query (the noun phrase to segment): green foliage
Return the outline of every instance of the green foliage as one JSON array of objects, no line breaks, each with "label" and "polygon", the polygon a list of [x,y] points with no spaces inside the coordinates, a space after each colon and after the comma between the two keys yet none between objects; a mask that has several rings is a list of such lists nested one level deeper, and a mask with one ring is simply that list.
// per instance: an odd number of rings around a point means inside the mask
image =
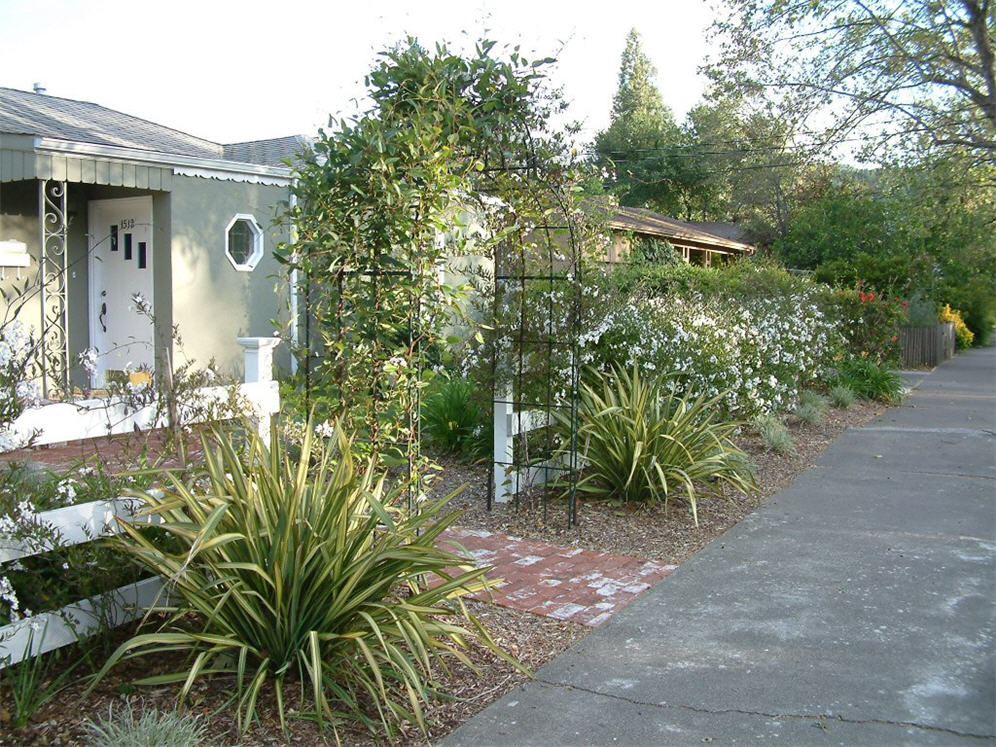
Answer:
[{"label": "green foliage", "polygon": [[826,189],[824,194],[798,208],[786,235],[774,243],[776,253],[788,266],[816,271],[816,278],[822,282],[851,287],[862,285],[886,295],[907,297],[917,288],[930,285],[933,263],[922,233],[903,217],[902,211],[909,208],[907,196],[889,190],[887,183],[869,184],[853,175]]},{"label": "green foliage", "polygon": [[676,251],[671,243],[666,240],[641,236],[631,239],[632,250],[627,264],[644,263],[656,265],[674,266],[685,264],[681,256]]},{"label": "green foliage", "polygon": [[805,389],[799,392],[799,400],[795,409],[795,414],[800,421],[810,424],[813,424],[821,420],[826,411],[828,404],[827,399],[819,393],[810,389]]},{"label": "green foliage", "polygon": [[[435,546],[439,535],[456,517],[444,513],[445,499],[410,515],[396,508],[406,485],[390,489],[372,462],[356,463],[351,442],[339,429],[327,445],[307,430],[298,460],[289,458],[274,435],[267,447],[250,428],[246,445],[240,446],[229,433],[217,430],[204,440],[206,466],[198,478],[186,484],[170,475],[161,498],[142,491],[147,514],[162,519],[161,527],[182,545],[177,552],[166,552],[126,524],[122,548],[149,569],[164,576],[175,599],[160,630],[135,636],[110,655],[97,680],[122,659],[170,651],[190,653],[188,670],[150,678],[136,684],[182,683],[181,702],[199,677],[219,675],[234,677],[241,729],[252,721],[263,686],[272,683],[283,722],[285,685],[296,681],[311,698],[311,710],[303,703],[304,714],[324,724],[348,719],[389,728],[403,719],[423,726],[421,703],[430,695],[434,665],[445,667],[448,656],[470,664],[462,649],[474,634],[453,619],[462,615],[484,643],[498,650],[460,603],[461,596],[482,587],[484,570],[468,568],[459,557]],[[437,576],[441,583],[429,587],[430,576]]]},{"label": "green foliage", "polygon": [[749,493],[757,487],[744,455],[729,439],[737,427],[737,423],[717,421],[716,399],[677,397],[657,380],[643,378],[636,367],[629,372],[617,369],[612,376],[597,374],[591,384],[582,387],[578,436],[584,467],[577,489],[594,497],[631,501],[662,501],[666,506],[672,493],[683,492],[697,524],[697,497],[704,492],[720,493],[720,485],[724,484],[740,492]]},{"label": "green foliage", "polygon": [[879,401],[890,404],[898,403],[901,399],[903,390],[902,380],[898,373],[889,369],[887,365],[866,357],[852,357],[844,362],[838,371],[836,383],[847,387],[858,396],[866,399]]},{"label": "green foliage", "polygon": [[[22,727],[28,724],[36,712],[55,696],[68,684],[67,680],[83,659],[70,660],[66,651],[57,650],[45,654],[29,655],[13,666],[9,664],[9,656],[3,672],[12,701],[11,723],[16,727]],[[25,649],[26,653],[32,650],[35,631],[32,627]],[[44,638],[45,629],[42,629],[40,638]]]},{"label": "green foliage", "polygon": [[976,276],[960,287],[949,287],[945,292],[945,296],[955,308],[959,309],[966,325],[973,335],[973,345],[984,346],[991,342],[993,329],[996,328],[996,292],[993,288],[993,277]]},{"label": "green foliage", "polygon": [[922,158],[920,163],[841,175],[841,179],[796,212],[789,233],[776,243],[777,252],[792,266],[814,269],[818,280],[849,287],[859,286],[888,298],[903,298],[910,301],[910,324],[929,324],[933,321],[918,318],[922,309],[931,316],[945,302],[962,311],[967,325],[977,336],[996,315],[996,244],[990,224],[994,194],[993,170],[951,156],[944,159]]},{"label": "green foliage", "polygon": [[98,718],[96,722],[88,718],[84,725],[90,736],[93,747],[194,747],[204,743],[207,738],[207,726],[199,716],[178,713],[174,711],[161,711],[140,706],[137,716],[133,705],[129,703],[115,712],[113,705],[109,706],[107,716]]},{"label": "green foliage", "polygon": [[600,166],[611,173],[609,186],[623,205],[651,207],[673,215],[686,215],[688,211],[688,198],[702,180],[696,169],[697,164],[682,151],[690,146],[690,141],[677,125],[669,108],[665,106],[653,79],[656,75],[655,68],[641,48],[639,35],[635,29],[629,32],[621,60],[618,87],[614,98],[610,126],[596,136],[595,146]]},{"label": "green foliage", "polygon": [[871,291],[866,291],[859,286],[858,288],[838,291],[834,300],[834,313],[846,340],[848,352],[856,356],[868,356],[879,362],[897,363],[900,355],[899,328],[906,323],[907,304],[896,298],[891,299]]},{"label": "green foliage", "polygon": [[766,449],[780,453],[788,453],[794,449],[794,439],[780,418],[773,414],[765,414],[754,419],[752,425],[762,439]]},{"label": "green foliage", "polygon": [[847,386],[842,384],[836,384],[830,387],[829,394],[829,398],[834,407],[841,409],[847,409],[855,402],[856,398],[854,391]]},{"label": "green foliage", "polygon": [[[431,53],[411,39],[386,52],[367,78],[372,107],[354,120],[323,130],[295,173],[297,204],[288,214],[298,233],[295,243],[280,247],[278,257],[301,275],[304,286],[304,311],[313,321],[310,338],[299,352],[306,410],[313,395],[335,418],[363,436],[378,456],[396,457],[389,444],[405,443],[411,457],[422,373],[445,328],[463,315],[466,284],[447,280],[461,256],[488,256],[514,242],[524,258],[551,251],[531,229],[539,224],[574,222],[578,175],[563,135],[551,133],[547,120],[563,106],[543,88],[543,70],[550,60],[527,61],[516,51],[499,60],[494,42],[481,41],[472,55],[459,56],[440,44]],[[514,274],[517,268],[502,267],[502,272]]]},{"label": "green foliage", "polygon": [[920,292],[916,292],[908,301],[907,310],[908,324],[911,326],[935,326],[939,321],[936,304],[932,300],[925,298]]},{"label": "green foliage", "polygon": [[462,378],[452,378],[440,375],[433,378],[423,395],[422,410],[422,432],[430,444],[444,452],[459,453],[470,458],[484,457],[490,452],[492,443],[491,418],[474,396],[475,388],[471,382]]}]

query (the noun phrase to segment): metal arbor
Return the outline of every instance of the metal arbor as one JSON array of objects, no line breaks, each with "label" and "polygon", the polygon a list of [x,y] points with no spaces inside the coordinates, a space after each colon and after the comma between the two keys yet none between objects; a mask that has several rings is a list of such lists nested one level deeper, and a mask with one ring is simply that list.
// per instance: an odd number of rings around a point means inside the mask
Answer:
[{"label": "metal arbor", "polygon": [[494,437],[488,494],[488,510],[497,502],[540,508],[544,522],[548,521],[551,499],[565,497],[567,526],[577,522],[578,410],[580,371],[579,337],[582,307],[582,242],[585,220],[566,170],[532,157],[522,166],[498,169],[506,188],[496,209],[497,229],[506,231],[504,240],[495,248],[491,321],[491,369],[493,385]]}]

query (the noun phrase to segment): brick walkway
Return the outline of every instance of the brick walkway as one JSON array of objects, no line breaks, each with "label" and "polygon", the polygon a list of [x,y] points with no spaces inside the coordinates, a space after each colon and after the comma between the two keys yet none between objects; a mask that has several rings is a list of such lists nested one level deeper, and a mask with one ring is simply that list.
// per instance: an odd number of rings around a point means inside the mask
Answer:
[{"label": "brick walkway", "polygon": [[504,580],[489,592],[481,592],[475,598],[531,613],[596,627],[650,586],[671,573],[677,567],[641,559],[578,548],[566,548],[498,533],[451,526],[442,536],[455,549],[461,545],[478,564],[494,566],[488,577]]}]

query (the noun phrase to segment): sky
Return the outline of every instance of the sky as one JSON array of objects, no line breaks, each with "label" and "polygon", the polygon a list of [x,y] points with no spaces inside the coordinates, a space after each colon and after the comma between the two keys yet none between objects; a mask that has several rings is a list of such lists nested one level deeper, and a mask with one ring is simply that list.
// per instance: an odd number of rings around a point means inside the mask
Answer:
[{"label": "sky", "polygon": [[704,0],[666,0],[601,2],[440,0],[386,0],[339,2],[332,0],[164,0],[0,0],[0,86],[28,90],[39,81],[50,95],[89,101],[214,141],[228,143],[316,132],[331,116],[353,113],[364,91],[363,78],[379,51],[410,34],[427,46],[443,40],[456,49],[470,49],[481,36],[519,47],[526,58],[556,57],[559,61],[551,76],[571,104],[570,117],[585,124],[582,136],[590,137],[607,125],[626,33],[635,26],[641,34],[643,47],[659,71],[657,82],[664,99],[680,119],[701,97],[705,82],[696,72],[706,53],[705,30],[713,16]]}]

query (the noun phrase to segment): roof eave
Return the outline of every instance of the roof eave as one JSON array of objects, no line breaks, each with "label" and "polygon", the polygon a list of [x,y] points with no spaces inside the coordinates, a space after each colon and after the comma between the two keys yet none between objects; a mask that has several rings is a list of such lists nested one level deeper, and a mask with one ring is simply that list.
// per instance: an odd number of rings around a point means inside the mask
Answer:
[{"label": "roof eave", "polygon": [[757,250],[753,245],[745,244],[703,234],[688,234],[677,231],[666,230],[642,226],[636,226],[620,221],[610,219],[607,223],[610,228],[656,236],[660,238],[680,240],[702,244],[708,243],[720,248],[738,251],[746,253],[752,253]]},{"label": "roof eave", "polygon": [[36,152],[109,158],[153,164],[208,173],[213,172],[223,175],[241,175],[272,180],[278,183],[290,184],[293,180],[292,169],[288,168],[166,153],[124,147],[72,141],[46,137],[35,137],[34,144]]}]

